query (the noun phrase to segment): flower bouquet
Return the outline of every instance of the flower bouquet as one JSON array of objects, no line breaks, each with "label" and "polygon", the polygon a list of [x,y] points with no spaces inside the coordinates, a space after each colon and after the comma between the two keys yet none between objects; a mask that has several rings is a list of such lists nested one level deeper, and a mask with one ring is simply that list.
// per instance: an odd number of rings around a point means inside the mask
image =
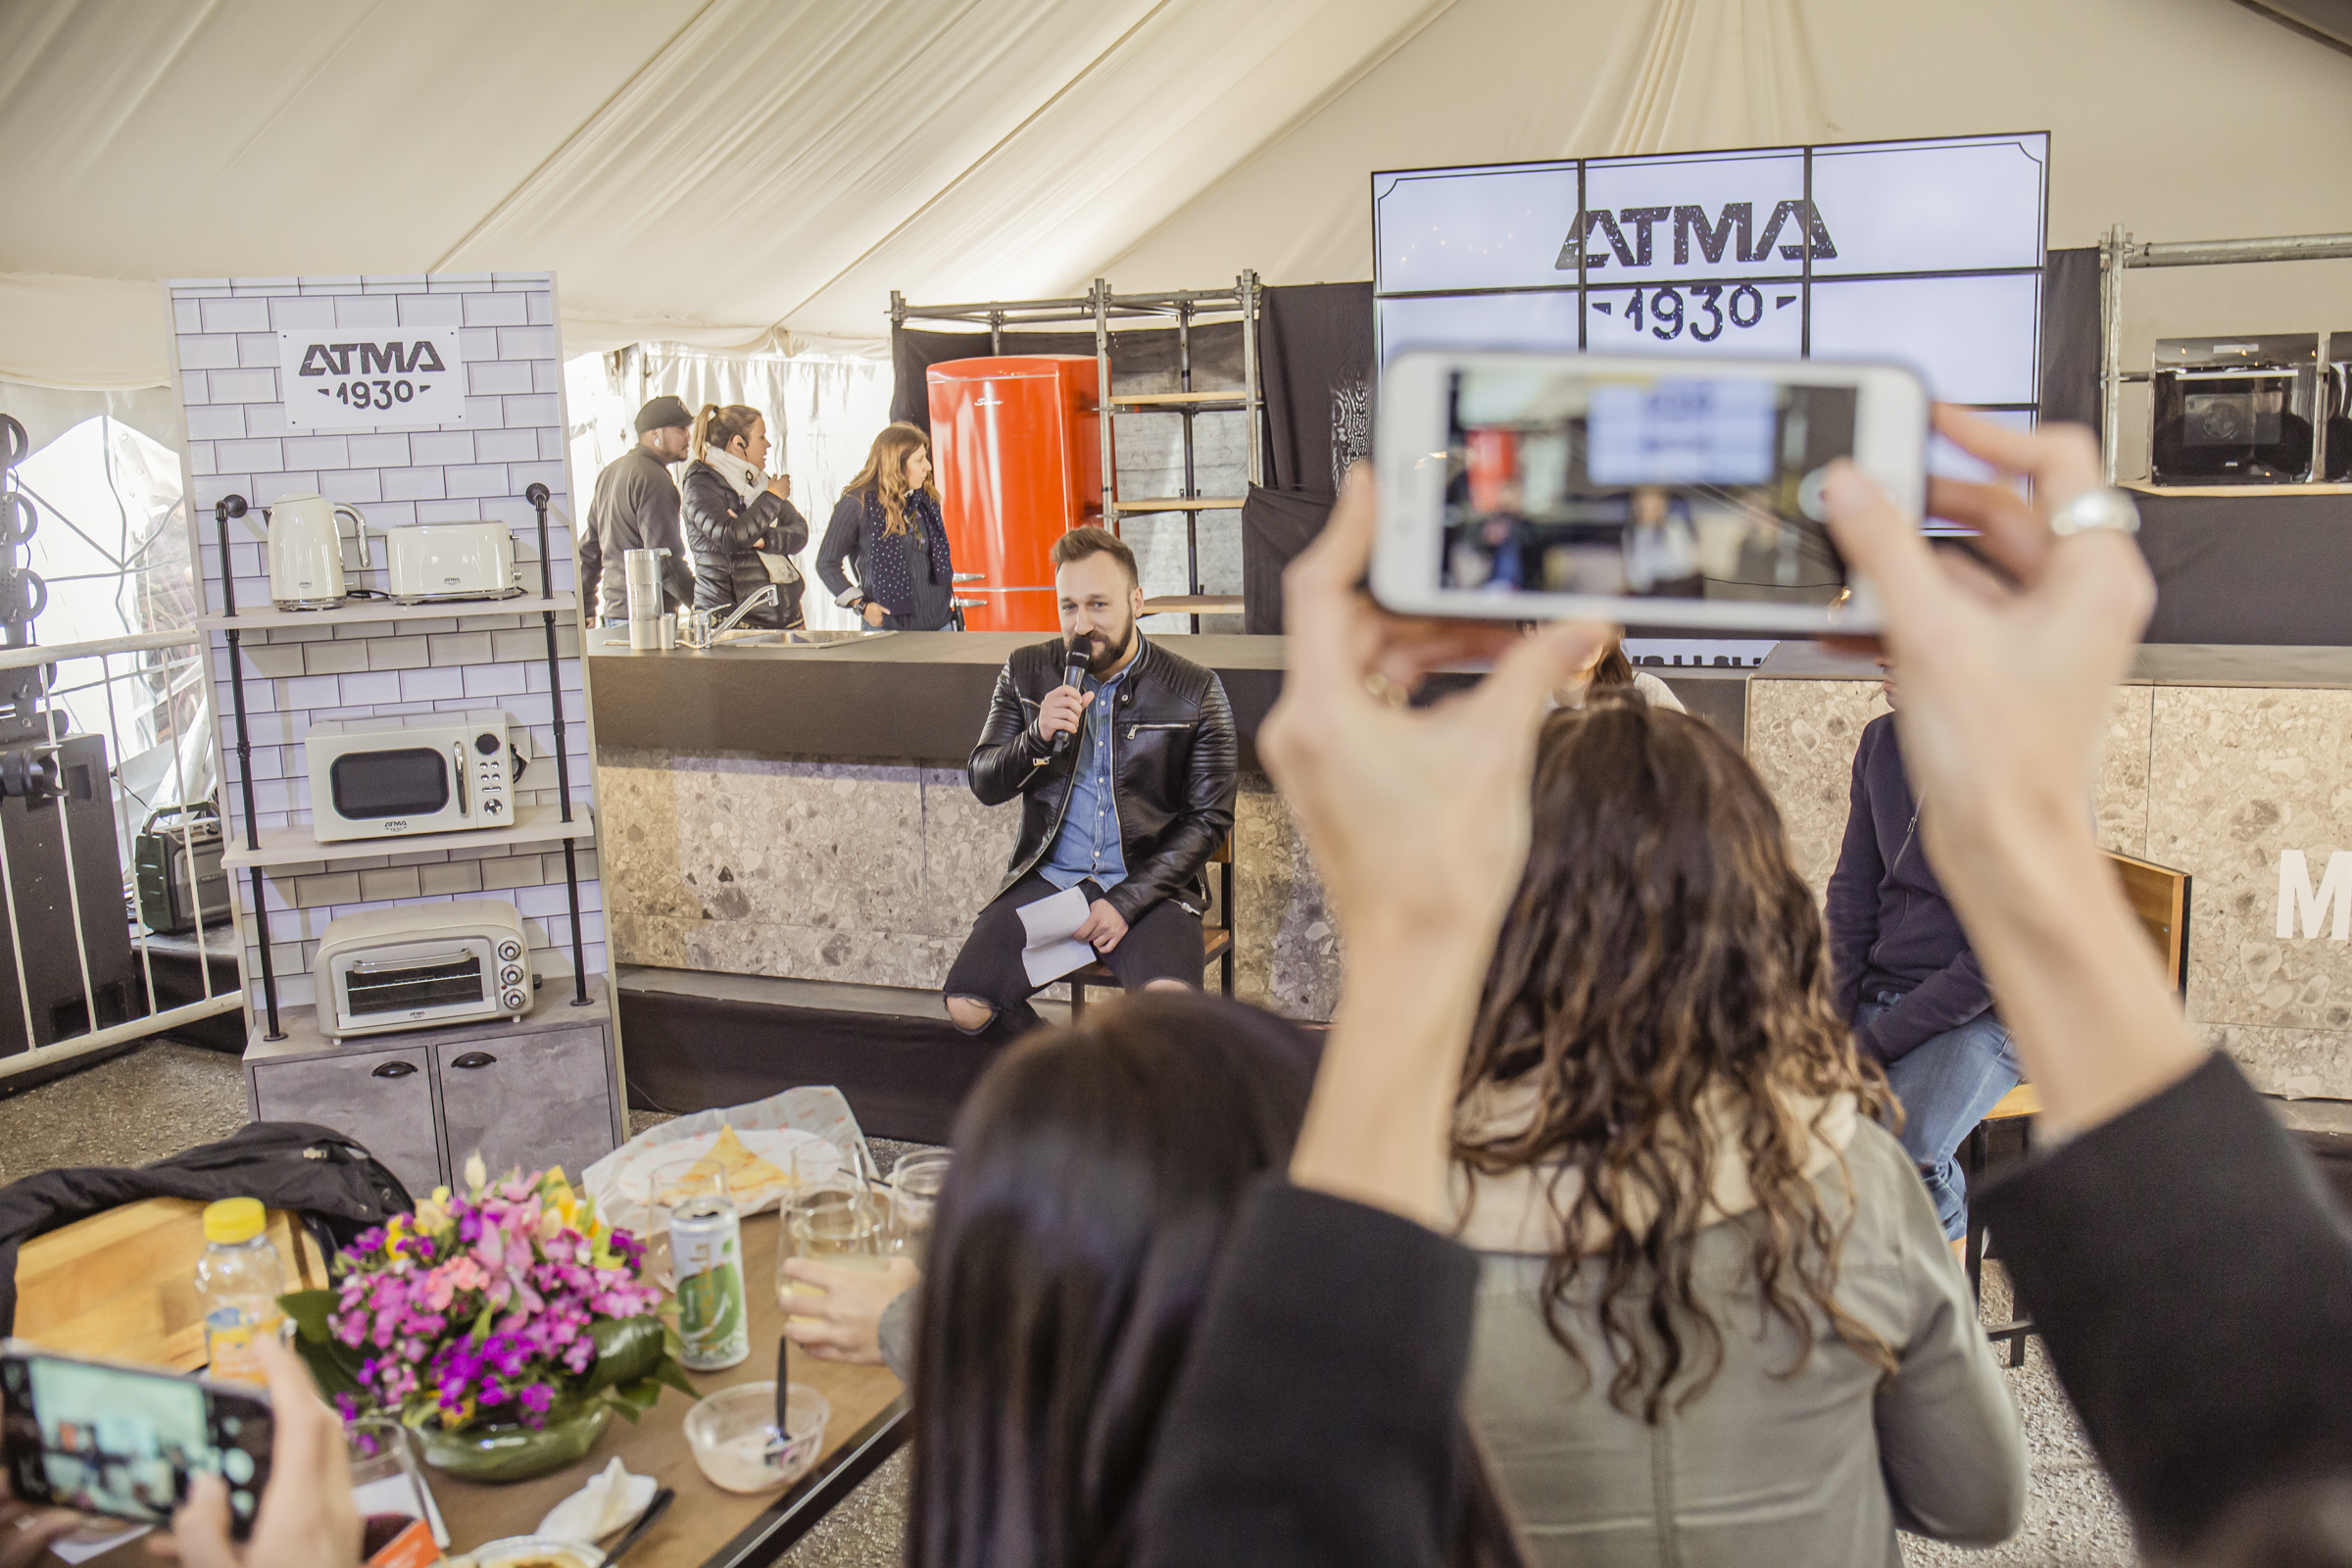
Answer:
[{"label": "flower bouquet", "polygon": [[348,1417],[368,1411],[395,1414],[420,1435],[427,1461],[478,1480],[519,1480],[560,1467],[585,1453],[615,1409],[632,1422],[658,1399],[663,1385],[697,1396],[676,1359],[676,1335],[656,1314],[663,1293],[643,1278],[643,1243],[599,1221],[593,1200],[577,1197],[560,1168],[489,1181],[478,1154],[466,1163],[463,1195],[439,1188],[411,1213],[364,1234],[335,1259],[336,1287],[285,1295],[279,1302],[300,1331],[298,1345],[322,1389]]}]

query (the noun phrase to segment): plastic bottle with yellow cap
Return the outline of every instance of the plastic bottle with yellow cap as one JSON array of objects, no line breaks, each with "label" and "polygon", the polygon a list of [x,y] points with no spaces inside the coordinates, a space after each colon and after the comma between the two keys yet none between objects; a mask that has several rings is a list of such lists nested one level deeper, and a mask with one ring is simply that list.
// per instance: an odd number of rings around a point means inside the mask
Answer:
[{"label": "plastic bottle with yellow cap", "polygon": [[265,1205],[253,1198],[233,1198],[209,1203],[203,1215],[207,1250],[196,1271],[195,1284],[204,1312],[205,1335],[211,1377],[261,1383],[265,1377],[253,1348],[255,1340],[278,1333],[283,1315],[276,1298],[285,1290],[283,1260],[268,1235]]}]

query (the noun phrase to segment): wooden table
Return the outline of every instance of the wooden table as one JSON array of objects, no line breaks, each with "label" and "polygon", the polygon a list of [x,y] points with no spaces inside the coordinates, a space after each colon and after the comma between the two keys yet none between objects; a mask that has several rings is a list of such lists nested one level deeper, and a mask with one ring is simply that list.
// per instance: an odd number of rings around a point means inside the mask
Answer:
[{"label": "wooden table", "polygon": [[[815,1469],[786,1490],[749,1495],[724,1492],[704,1479],[681,1431],[690,1400],[671,1390],[634,1427],[616,1415],[586,1458],[547,1478],[501,1486],[472,1484],[428,1468],[425,1472],[449,1528],[453,1554],[502,1537],[528,1535],[555,1504],[618,1455],[630,1471],[676,1490],[678,1498],[649,1536],[630,1551],[625,1568],[760,1568],[774,1561],[902,1444],[906,1434],[904,1386],[886,1368],[816,1361],[795,1348],[790,1353],[790,1380],[815,1388],[832,1404],[823,1446]],[[710,1374],[689,1374],[703,1394],[773,1377],[783,1319],[773,1290],[777,1221],[772,1212],[744,1221],[745,1266],[752,1355],[737,1367]],[[129,1543],[94,1561],[109,1565],[153,1564],[142,1543]]]}]

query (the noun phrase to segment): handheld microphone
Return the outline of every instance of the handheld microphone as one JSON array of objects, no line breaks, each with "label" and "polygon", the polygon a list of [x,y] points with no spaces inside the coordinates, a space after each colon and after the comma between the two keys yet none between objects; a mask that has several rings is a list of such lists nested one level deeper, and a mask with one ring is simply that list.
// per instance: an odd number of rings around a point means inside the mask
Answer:
[{"label": "handheld microphone", "polygon": [[[1065,654],[1063,684],[1082,691],[1081,682],[1089,671],[1092,659],[1092,639],[1082,639],[1071,644]],[[1066,731],[1054,736],[1051,749],[1051,755],[1055,758],[1062,756],[1072,742],[1074,731]]]}]

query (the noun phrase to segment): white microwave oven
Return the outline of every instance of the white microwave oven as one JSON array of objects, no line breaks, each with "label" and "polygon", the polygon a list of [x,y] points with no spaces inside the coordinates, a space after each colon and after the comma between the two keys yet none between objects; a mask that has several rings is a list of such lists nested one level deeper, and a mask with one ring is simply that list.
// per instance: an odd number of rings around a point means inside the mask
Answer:
[{"label": "white microwave oven", "polygon": [[322,842],[502,827],[513,822],[522,760],[516,741],[527,734],[502,710],[314,722],[305,738],[315,837]]},{"label": "white microwave oven", "polygon": [[461,900],[440,904],[401,906],[338,917],[327,924],[312,968],[322,1030],[332,1039],[508,1017],[519,1021],[532,1007],[533,981],[526,931],[515,906],[503,900]]}]

